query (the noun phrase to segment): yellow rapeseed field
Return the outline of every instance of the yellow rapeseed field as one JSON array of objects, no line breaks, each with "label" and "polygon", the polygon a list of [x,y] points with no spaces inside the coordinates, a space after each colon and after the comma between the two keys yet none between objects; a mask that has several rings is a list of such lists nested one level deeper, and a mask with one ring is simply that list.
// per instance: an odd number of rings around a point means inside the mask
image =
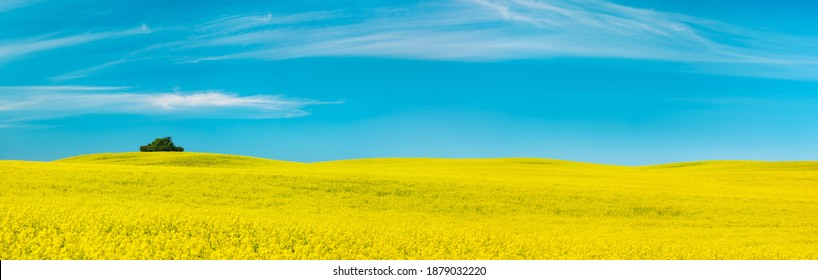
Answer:
[{"label": "yellow rapeseed field", "polygon": [[537,159],[366,159],[305,164],[237,156],[187,153],[131,153],[90,155],[49,162],[0,161],[0,212],[1,217],[0,259],[818,259],[818,162],[772,162],[720,161],[629,167]]}]

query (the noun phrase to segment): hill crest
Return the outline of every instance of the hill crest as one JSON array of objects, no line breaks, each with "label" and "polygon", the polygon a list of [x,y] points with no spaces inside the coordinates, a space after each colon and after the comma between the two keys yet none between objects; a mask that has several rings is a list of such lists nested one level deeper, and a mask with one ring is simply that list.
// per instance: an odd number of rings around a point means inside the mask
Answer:
[{"label": "hill crest", "polygon": [[579,166],[601,166],[643,169],[692,169],[766,167],[774,167],[818,170],[818,161],[789,161],[777,162],[742,160],[719,160],[680,162],[638,166],[628,166],[591,163],[563,160],[538,158],[367,158],[338,160],[308,163],[297,162],[238,155],[194,152],[170,153],[157,152],[153,153],[135,152],[124,153],[106,153],[82,155],[60,159],[53,162],[60,163],[97,164],[108,164],[138,166],[169,166],[192,167],[254,167],[309,164],[314,165],[381,165],[430,164],[434,165],[443,164],[469,163],[474,164],[491,164],[496,163],[538,166],[572,165]]},{"label": "hill crest", "polygon": [[178,153],[170,152],[154,152],[150,153],[138,152],[127,152],[125,153],[106,153],[82,155],[61,159],[54,161],[60,163],[103,164],[127,165],[136,166],[169,166],[192,167],[240,167],[263,166],[271,166],[287,164],[299,164],[301,163],[245,156],[224,154],[191,152]]}]

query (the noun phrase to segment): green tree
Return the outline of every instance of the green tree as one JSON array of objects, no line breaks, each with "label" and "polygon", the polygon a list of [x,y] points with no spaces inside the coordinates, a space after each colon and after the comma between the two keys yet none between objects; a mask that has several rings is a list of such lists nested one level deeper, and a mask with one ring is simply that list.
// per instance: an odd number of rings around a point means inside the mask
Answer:
[{"label": "green tree", "polygon": [[156,138],[153,142],[149,144],[144,146],[140,146],[140,151],[143,152],[184,152],[184,147],[175,146],[170,137],[165,137],[163,138]]}]

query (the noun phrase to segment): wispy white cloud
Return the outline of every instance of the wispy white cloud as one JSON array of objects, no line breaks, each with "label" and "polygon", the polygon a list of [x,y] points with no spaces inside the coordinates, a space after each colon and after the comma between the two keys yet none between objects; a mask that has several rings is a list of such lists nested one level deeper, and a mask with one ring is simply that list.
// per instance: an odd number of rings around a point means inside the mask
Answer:
[{"label": "wispy white cloud", "polygon": [[[191,26],[164,29],[168,32],[152,45],[129,53],[119,58],[53,77],[52,81],[60,82],[86,77],[103,70],[140,60],[151,59],[187,62],[240,59],[277,60],[311,57],[371,57],[428,60],[467,61],[490,61],[520,59],[543,59],[555,57],[588,57],[670,61],[686,65],[680,69],[719,74],[812,80],[818,79],[818,37],[798,36],[757,31],[707,19],[680,14],[630,7],[603,0],[572,1],[568,0],[454,0],[443,2],[424,2],[414,6],[390,7],[359,11],[320,11],[291,14],[264,13],[226,16]],[[59,38],[37,38],[0,44],[0,62],[7,59],[54,48],[80,44],[119,33],[95,33]],[[127,34],[151,31],[146,27],[121,32]]]},{"label": "wispy white cloud", "polygon": [[[142,49],[132,51],[117,59],[49,78],[53,81],[62,82],[87,77],[100,71],[118,66],[122,64],[151,59],[151,55],[161,51],[187,49],[211,46],[222,46],[227,44],[220,42],[224,36],[232,37],[249,30],[256,30],[260,28],[271,28],[304,23],[316,22],[343,17],[342,13],[329,11],[319,11],[285,15],[272,14],[272,13],[223,17],[191,27],[161,28],[155,31],[182,30],[193,31],[193,35],[182,41],[163,41]],[[240,38],[231,38],[229,44],[236,44]]]},{"label": "wispy white cloud", "polygon": [[706,19],[679,14],[630,7],[603,0],[579,1],[557,0],[548,1],[528,0],[475,0],[421,5],[398,10],[372,11],[370,16],[356,22],[335,22],[331,25],[289,24],[261,24],[272,19],[266,16],[229,17],[206,24],[197,30],[200,34],[182,42],[180,49],[221,46],[234,48],[212,49],[207,52],[215,55],[196,58],[190,61],[237,59],[257,59],[276,60],[306,57],[351,56],[435,60],[480,61],[559,57],[597,57],[672,61],[693,64],[698,70],[731,74],[818,79],[818,39],[757,32]]},{"label": "wispy white cloud", "polygon": [[0,92],[7,93],[32,92],[57,92],[61,91],[65,92],[88,91],[116,91],[127,90],[131,87],[122,87],[100,86],[76,86],[68,85],[62,86],[46,85],[44,86],[0,86]]},{"label": "wispy white cloud", "polygon": [[252,15],[230,16],[217,19],[200,25],[194,28],[199,32],[212,35],[227,34],[231,34],[242,31],[262,27],[276,26],[299,23],[311,22],[341,17],[342,13],[326,11],[318,11],[316,12],[311,12],[288,15],[274,15],[270,13],[259,15]]},{"label": "wispy white cloud", "polygon": [[0,62],[13,59],[40,52],[56,49],[80,45],[102,40],[117,38],[141,34],[146,34],[151,33],[151,29],[147,25],[143,25],[132,29],[104,32],[92,33],[60,37],[44,36],[35,38],[10,40],[0,41]]},{"label": "wispy white cloud", "polygon": [[185,119],[197,118],[216,119],[261,119],[301,117],[309,114],[304,108],[311,105],[328,104],[337,104],[341,102],[324,102],[307,99],[288,98],[280,95],[251,95],[247,96],[221,91],[211,91],[140,93],[129,92],[126,87],[58,86],[17,86],[15,87],[0,87],[0,124],[7,126],[14,124],[23,124],[34,121],[92,114],[119,114],[157,116]]},{"label": "wispy white cloud", "polygon": [[122,64],[136,61],[144,59],[119,59],[111,61],[105,63],[90,67],[74,71],[56,76],[49,78],[53,81],[58,82],[62,82],[86,77],[94,74],[101,70],[106,69]]},{"label": "wispy white cloud", "polygon": [[4,12],[18,8],[37,2],[36,0],[2,0],[4,1],[0,1],[0,13]]}]

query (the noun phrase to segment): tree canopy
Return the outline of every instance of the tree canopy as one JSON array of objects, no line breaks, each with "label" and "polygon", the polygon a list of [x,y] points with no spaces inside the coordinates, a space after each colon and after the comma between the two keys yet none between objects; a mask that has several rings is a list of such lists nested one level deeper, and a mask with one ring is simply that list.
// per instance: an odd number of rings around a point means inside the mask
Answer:
[{"label": "tree canopy", "polygon": [[163,138],[157,138],[149,144],[144,146],[140,146],[140,151],[143,152],[184,152],[184,147],[175,146],[170,137],[165,137]]}]

